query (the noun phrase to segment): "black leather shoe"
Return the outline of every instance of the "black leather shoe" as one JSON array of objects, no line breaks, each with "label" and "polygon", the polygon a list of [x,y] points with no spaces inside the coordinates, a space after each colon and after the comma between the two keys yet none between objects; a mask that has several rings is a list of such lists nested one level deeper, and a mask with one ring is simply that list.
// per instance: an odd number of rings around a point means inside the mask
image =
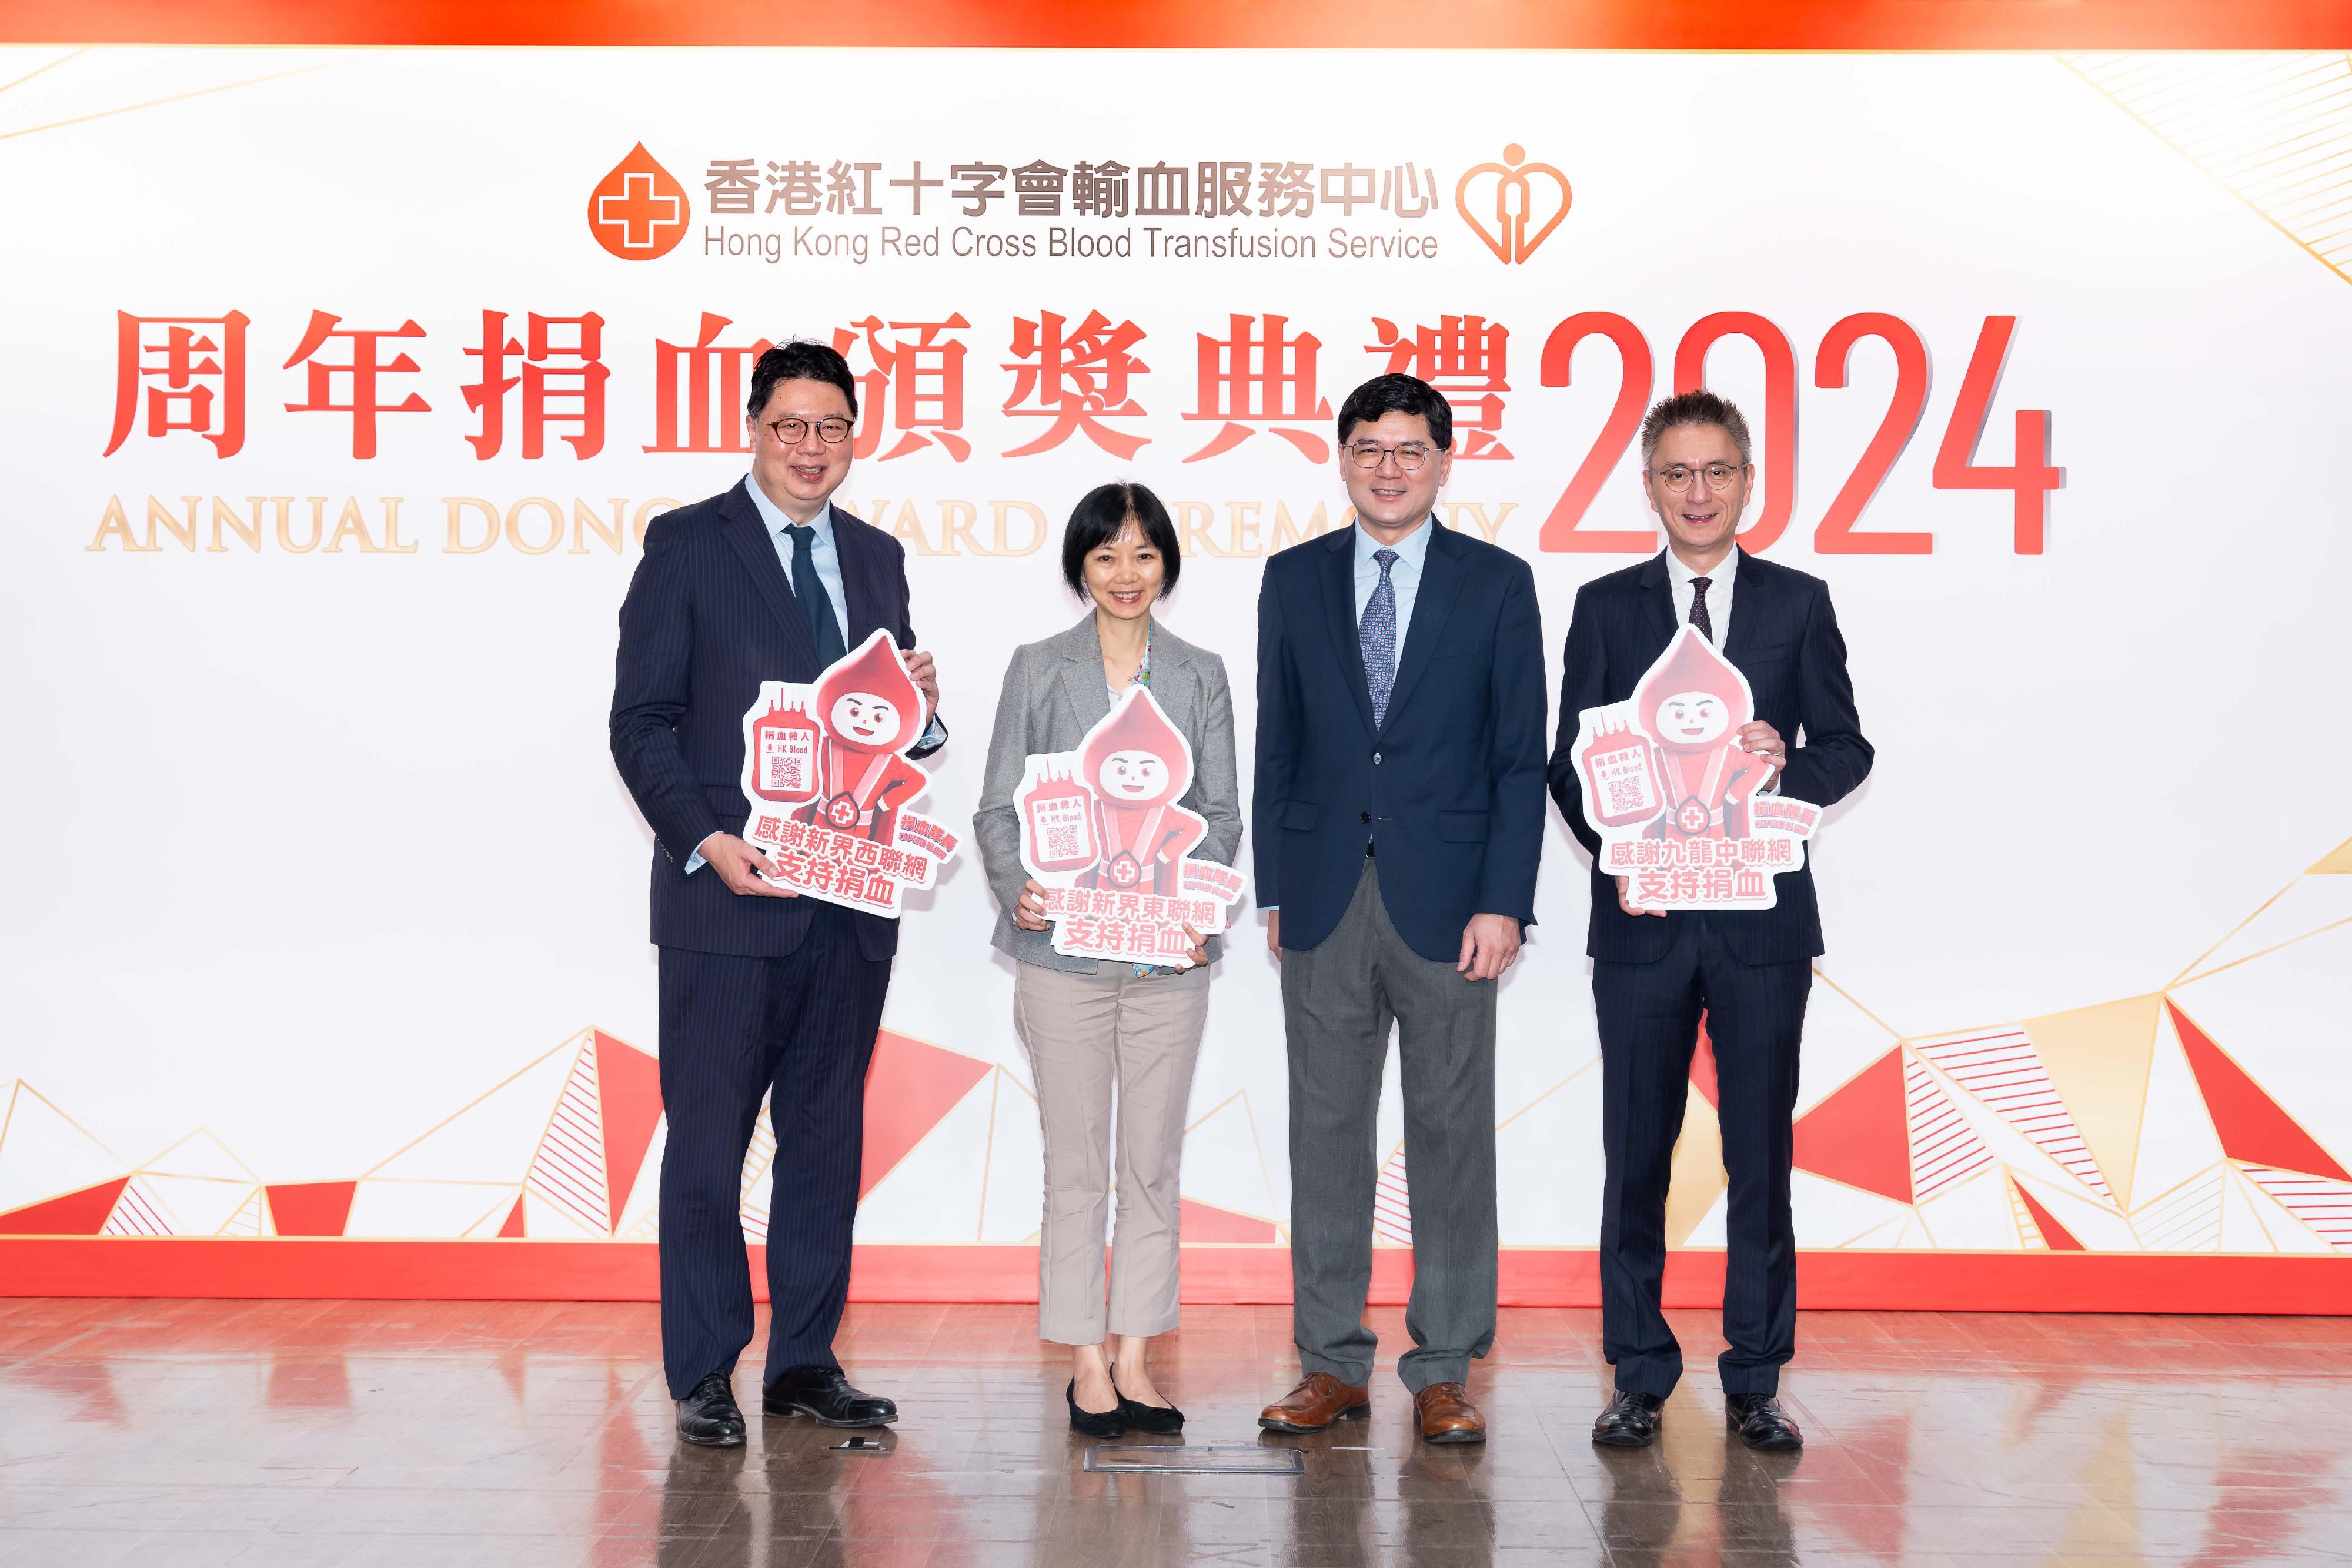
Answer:
[{"label": "black leather shoe", "polygon": [[1656,1438],[1663,1400],[1656,1396],[1621,1389],[1593,1423],[1591,1440],[1596,1445],[1626,1448],[1649,1447]]},{"label": "black leather shoe", "polygon": [[677,1402],[677,1431],[683,1441],[698,1446],[717,1448],[741,1447],[746,1441],[746,1421],[733,1396],[730,1375],[724,1372],[713,1372],[698,1382],[686,1397]]},{"label": "black leather shoe", "polygon": [[863,1428],[889,1425],[898,1417],[896,1404],[887,1398],[867,1395],[850,1385],[839,1367],[801,1366],[789,1369],[763,1390],[763,1411],[770,1416],[808,1416],[825,1427]]},{"label": "black leather shoe", "polygon": [[1124,1416],[1129,1403],[1122,1398],[1112,1410],[1098,1413],[1084,1410],[1076,1405],[1075,1397],[1075,1381],[1073,1377],[1066,1390],[1066,1400],[1068,1406],[1070,1429],[1082,1435],[1101,1439],[1114,1439],[1123,1435],[1126,1429]]},{"label": "black leather shoe", "polygon": [[1775,1396],[1763,1395],[1729,1396],[1727,1409],[1727,1422],[1748,1448],[1770,1452],[1792,1451],[1801,1448],[1803,1441],[1800,1429],[1780,1407]]}]

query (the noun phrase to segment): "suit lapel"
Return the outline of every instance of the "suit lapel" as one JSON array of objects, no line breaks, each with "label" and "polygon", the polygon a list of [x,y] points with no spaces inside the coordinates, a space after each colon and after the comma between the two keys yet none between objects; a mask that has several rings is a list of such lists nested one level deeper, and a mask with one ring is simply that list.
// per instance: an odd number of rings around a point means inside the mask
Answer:
[{"label": "suit lapel", "polygon": [[1672,586],[1666,564],[1666,554],[1662,551],[1643,569],[1638,580],[1654,634],[1656,651],[1662,651],[1676,632],[1676,616]]},{"label": "suit lapel", "polygon": [[1109,715],[1110,697],[1102,665],[1101,654],[1091,615],[1055,642],[1064,660],[1060,674],[1061,685],[1081,735]]},{"label": "suit lapel", "polygon": [[720,507],[728,541],[740,556],[751,583],[782,626],[796,666],[813,670],[817,657],[806,624],[793,596],[777,550],[751,501],[740,485],[726,493]]},{"label": "suit lapel", "polygon": [[842,576],[848,623],[845,647],[855,650],[877,629],[896,629],[886,611],[873,558],[862,532],[863,525],[838,507],[831,507],[834,544]]},{"label": "suit lapel", "polygon": [[1376,732],[1354,604],[1355,526],[1332,536],[1320,566],[1325,603],[1343,675],[1368,732]]},{"label": "suit lapel", "polygon": [[1734,612],[1723,646],[1724,656],[1735,664],[1758,642],[1759,624],[1774,607],[1773,585],[1757,567],[1755,560],[1741,550],[1733,591]]},{"label": "suit lapel", "polygon": [[1392,723],[1433,657],[1438,637],[1463,587],[1464,576],[1457,556],[1458,540],[1439,524],[1433,514],[1424,526],[1433,530],[1426,547],[1412,614],[1405,633],[1402,655],[1386,713],[1386,719]]}]

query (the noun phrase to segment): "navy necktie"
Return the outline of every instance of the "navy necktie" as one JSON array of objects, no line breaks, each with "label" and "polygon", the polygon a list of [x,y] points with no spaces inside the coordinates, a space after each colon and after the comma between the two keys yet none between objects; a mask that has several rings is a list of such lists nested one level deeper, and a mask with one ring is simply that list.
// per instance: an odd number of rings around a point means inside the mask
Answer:
[{"label": "navy necktie", "polygon": [[816,537],[812,526],[789,524],[783,531],[793,544],[793,593],[806,622],[821,667],[828,667],[842,658],[846,652],[845,643],[830,600],[813,560]]},{"label": "navy necktie", "polygon": [[1360,646],[1369,685],[1376,729],[1384,723],[1385,712],[1392,692],[1396,672],[1398,628],[1396,599],[1390,572],[1398,557],[1396,550],[1383,549],[1373,553],[1380,569],[1380,579],[1370,596],[1360,626]]},{"label": "navy necktie", "polygon": [[1711,617],[1706,602],[1706,592],[1711,583],[1711,578],[1696,576],[1692,580],[1693,595],[1689,622],[1711,644],[1716,640]]}]

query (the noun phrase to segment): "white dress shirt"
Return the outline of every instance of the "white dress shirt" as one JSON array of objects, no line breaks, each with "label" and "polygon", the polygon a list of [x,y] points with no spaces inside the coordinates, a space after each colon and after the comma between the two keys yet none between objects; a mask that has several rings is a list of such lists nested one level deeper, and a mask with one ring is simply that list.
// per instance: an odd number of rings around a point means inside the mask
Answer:
[{"label": "white dress shirt", "polygon": [[[1738,569],[1742,551],[1736,546],[1707,575],[1709,585],[1705,597],[1715,646],[1719,652],[1727,644]],[[1688,623],[1695,595],[1694,581],[1697,575],[1670,549],[1665,556],[1677,626]]]}]

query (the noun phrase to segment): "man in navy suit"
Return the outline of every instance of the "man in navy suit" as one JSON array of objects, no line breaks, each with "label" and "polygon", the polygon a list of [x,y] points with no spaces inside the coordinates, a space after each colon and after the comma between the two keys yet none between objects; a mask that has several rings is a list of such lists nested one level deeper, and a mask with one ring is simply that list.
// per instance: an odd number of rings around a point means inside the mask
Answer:
[{"label": "man in navy suit", "polygon": [[1415,1344],[1398,1363],[1427,1441],[1483,1442],[1486,1424],[1465,1393],[1469,1364],[1490,1347],[1496,1312],[1495,992],[1529,924],[1545,818],[1543,650],[1532,572],[1517,556],[1441,526],[1433,508],[1449,472],[1453,414],[1443,394],[1413,377],[1391,373],[1360,386],[1339,410],[1339,470],[1356,513],[1354,527],[1274,555],[1265,570],[1259,609],[1258,722],[1254,813],[1256,893],[1281,970],[1289,1065],[1294,1326],[1304,1377],[1260,1417],[1268,1430],[1311,1431],[1367,1412],[1375,1336],[1363,1324],[1379,1161],[1373,1128],[1391,1024],[1397,1024],[1415,1277],[1406,1324]]},{"label": "man in navy suit", "polygon": [[[768,859],[737,834],[750,810],[742,791],[743,718],[767,679],[805,684],[878,629],[887,629],[934,712],[938,695],[931,657],[915,648],[901,544],[829,504],[849,470],[857,386],[843,357],[819,343],[787,342],[756,361],[746,413],[752,468],[742,484],[656,520],[622,610],[610,744],[620,773],[657,839],[652,869],[652,939],[658,946],[660,1080],[669,1128],[661,1173],[659,1223],[664,1361],[682,1439],[711,1447],[742,1445],[746,1423],[732,1396],[731,1371],[753,1333],[752,1300],[739,1204],[743,1163],[763,1095],[770,1097],[777,1143],[766,1254],[772,1316],[762,1392],[767,1414],[805,1413],[830,1426],[873,1427],[896,1419],[896,1406],[850,1386],[831,1350],[845,1300],[862,1153],[863,1091],[897,947],[897,921],[805,899],[761,879]],[[935,751],[946,734],[935,720],[914,756]]]},{"label": "man in navy suit", "polygon": [[1670,542],[1660,557],[1589,582],[1578,592],[1567,637],[1558,741],[1549,764],[1550,788],[1571,831],[1594,857],[1589,946],[1604,1076],[1605,1179],[1600,1250],[1605,1358],[1615,1366],[1616,1395],[1594,1425],[1593,1441],[1609,1446],[1646,1447],[1683,1367],[1679,1347],[1660,1310],[1667,1186],[1702,1016],[1713,1048],[1727,1198],[1727,1261],[1723,1324],[1728,1345],[1717,1363],[1731,1426],[1752,1448],[1794,1449],[1802,1437],[1777,1402],[1779,1370],[1794,1354],[1795,1260],[1790,1190],[1800,1041],[1814,958],[1824,950],[1810,866],[1780,874],[1772,909],[1674,912],[1638,909],[1626,901],[1625,879],[1603,875],[1571,753],[1583,709],[1626,699],[1682,624],[1696,627],[1750,682],[1758,717],[1737,738],[1775,768],[1769,789],[1827,807],[1863,783],[1874,754],[1861,731],[1843,642],[1822,580],[1745,553],[1734,538],[1754,482],[1748,425],[1730,402],[1700,390],[1659,402],[1643,426],[1643,490]]}]

